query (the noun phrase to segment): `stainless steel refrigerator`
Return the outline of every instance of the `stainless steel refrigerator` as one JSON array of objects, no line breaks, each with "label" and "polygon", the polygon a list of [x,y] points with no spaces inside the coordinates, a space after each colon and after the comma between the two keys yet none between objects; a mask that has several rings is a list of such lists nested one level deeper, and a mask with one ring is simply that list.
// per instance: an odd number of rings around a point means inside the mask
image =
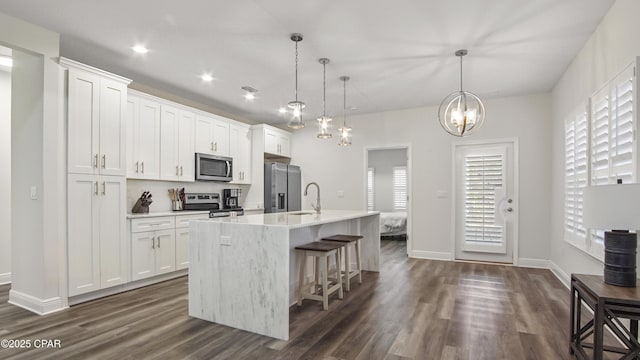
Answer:
[{"label": "stainless steel refrigerator", "polygon": [[275,163],[265,163],[264,174],[264,195],[265,213],[271,213],[293,211],[297,211],[301,210],[301,171],[299,166],[273,162]]}]

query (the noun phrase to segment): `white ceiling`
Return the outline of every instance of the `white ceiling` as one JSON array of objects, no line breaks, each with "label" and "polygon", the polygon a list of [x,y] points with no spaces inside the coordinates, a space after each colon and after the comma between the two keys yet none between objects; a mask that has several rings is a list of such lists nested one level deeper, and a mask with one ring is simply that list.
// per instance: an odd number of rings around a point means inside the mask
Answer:
[{"label": "white ceiling", "polygon": [[[463,66],[465,89],[486,98],[545,92],[551,89],[615,0],[403,0],[387,1],[353,0],[271,0],[198,0],[185,1],[165,0],[0,0],[0,10],[62,34],[62,55],[128,77],[134,81],[207,104],[256,122],[280,123],[287,120],[277,110],[294,98],[294,44],[289,38],[291,32],[303,33],[304,39],[299,45],[300,56],[299,99],[307,103],[306,120],[317,117],[322,112],[322,66],[316,61],[323,56],[332,59],[327,66],[327,112],[337,117],[342,111],[342,85],[337,77],[348,74],[353,79],[347,83],[348,107],[356,107],[350,114],[367,113],[437,104],[459,86],[458,60],[452,53],[461,48],[470,49]],[[246,85],[259,89],[254,102],[245,101],[241,87]],[[151,51],[143,56],[132,52],[131,47],[138,43],[145,44]],[[211,72],[215,79],[211,84],[203,83],[199,77],[204,72]]]}]

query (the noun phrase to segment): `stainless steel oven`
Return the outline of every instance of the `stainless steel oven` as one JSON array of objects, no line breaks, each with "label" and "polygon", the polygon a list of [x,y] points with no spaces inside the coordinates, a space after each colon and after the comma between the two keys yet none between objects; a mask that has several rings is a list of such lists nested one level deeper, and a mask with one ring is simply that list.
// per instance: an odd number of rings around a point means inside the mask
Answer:
[{"label": "stainless steel oven", "polygon": [[196,153],[195,174],[195,179],[202,181],[217,181],[228,182],[232,181],[233,173],[233,160],[229,157],[218,156],[200,153]]}]

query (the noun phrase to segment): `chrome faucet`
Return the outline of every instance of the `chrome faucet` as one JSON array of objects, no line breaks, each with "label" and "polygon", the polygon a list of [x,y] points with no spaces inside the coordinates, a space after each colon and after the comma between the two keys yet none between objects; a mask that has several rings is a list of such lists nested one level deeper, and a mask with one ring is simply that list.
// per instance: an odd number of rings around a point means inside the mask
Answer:
[{"label": "chrome faucet", "polygon": [[307,184],[304,192],[304,196],[308,196],[308,190],[311,185],[315,185],[317,189],[317,196],[316,205],[312,204],[313,209],[314,209],[317,214],[320,214],[321,210],[320,195],[320,189],[319,185],[315,182],[310,182],[312,183]]}]

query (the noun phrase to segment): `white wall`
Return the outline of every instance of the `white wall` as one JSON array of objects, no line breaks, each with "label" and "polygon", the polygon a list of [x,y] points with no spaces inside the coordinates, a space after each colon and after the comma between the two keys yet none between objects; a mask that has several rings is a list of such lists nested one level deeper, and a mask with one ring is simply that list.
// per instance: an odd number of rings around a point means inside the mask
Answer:
[{"label": "white wall", "polygon": [[374,209],[378,211],[389,212],[394,212],[393,201],[393,167],[406,166],[407,162],[407,153],[406,149],[386,149],[384,150],[370,150],[368,153],[368,168],[374,168]]},{"label": "white wall", "polygon": [[565,274],[580,273],[602,274],[603,266],[601,262],[564,241],[563,225],[564,219],[563,210],[564,188],[564,117],[576,108],[633,60],[635,56],[640,56],[640,23],[637,18],[640,13],[640,0],[617,0],[596,30],[561,78],[553,90],[552,95],[553,122],[552,127],[552,196],[551,219],[551,259]]},{"label": "white wall", "polygon": [[[11,188],[11,74],[10,69],[3,70],[0,66],[0,189],[5,189],[5,195]],[[0,208],[0,284],[10,282],[11,270],[11,212],[10,201],[4,201]]]},{"label": "white wall", "polygon": [[[337,147],[337,139],[319,140],[315,138],[316,126],[310,126],[293,134],[292,146],[294,150],[292,163],[302,166],[304,182],[317,181],[322,189],[323,209],[366,209],[366,178],[365,147],[389,147],[407,144],[411,145],[411,183],[413,195],[409,205],[412,211],[414,256],[452,257],[453,247],[451,228],[451,198],[437,198],[437,191],[442,190],[450,193],[452,184],[452,171],[451,154],[452,142],[461,140],[445,133],[437,119],[437,107],[427,107],[349,117],[348,121],[353,128],[353,146],[346,148]],[[471,141],[485,139],[518,138],[520,154],[519,254],[514,255],[520,258],[549,259],[549,249],[550,167],[551,106],[549,94],[485,100],[487,119],[483,128],[466,140]],[[309,209],[309,198],[303,200],[303,207]],[[344,197],[338,197],[338,191],[344,191]]]},{"label": "white wall", "polygon": [[[40,313],[50,312],[63,308],[66,304],[66,185],[65,140],[61,101],[62,101],[61,72],[56,60],[59,55],[59,34],[0,13],[0,44],[13,49],[14,62],[12,83],[11,150],[11,222],[12,287],[9,296],[10,302]],[[30,188],[34,184],[38,189],[38,200],[30,200]]]}]

